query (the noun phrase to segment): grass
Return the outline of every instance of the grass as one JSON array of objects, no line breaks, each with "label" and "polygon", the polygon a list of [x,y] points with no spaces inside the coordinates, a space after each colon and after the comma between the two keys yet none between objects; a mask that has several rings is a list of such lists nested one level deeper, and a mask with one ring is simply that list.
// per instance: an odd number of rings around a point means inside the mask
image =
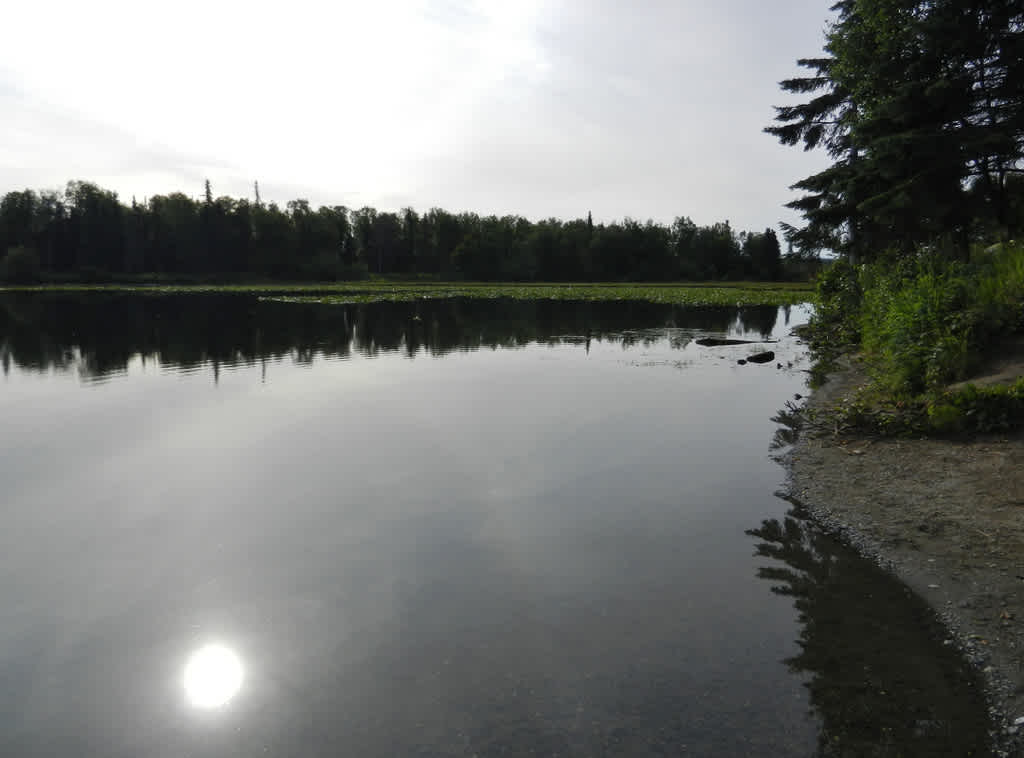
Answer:
[{"label": "grass", "polygon": [[156,294],[253,294],[281,302],[335,304],[394,302],[457,297],[491,299],[497,298],[593,301],[647,301],[666,304],[689,305],[791,305],[813,301],[815,297],[813,286],[807,283],[741,282],[629,284],[611,283],[495,283],[372,281],[318,284],[285,284],[277,283],[212,285],[164,284],[152,285],[130,284],[60,284],[0,287],[0,292],[90,292]]},{"label": "grass", "polygon": [[860,352],[872,381],[840,411],[843,424],[885,433],[966,433],[1007,430],[1024,426],[1024,385],[978,388],[958,384],[976,375],[989,358],[1007,339],[1024,333],[1024,245],[1010,243],[976,251],[969,262],[950,261],[926,251],[911,259],[854,267],[840,261],[819,282],[819,306],[806,332],[820,367],[829,372],[834,358],[842,352]]}]

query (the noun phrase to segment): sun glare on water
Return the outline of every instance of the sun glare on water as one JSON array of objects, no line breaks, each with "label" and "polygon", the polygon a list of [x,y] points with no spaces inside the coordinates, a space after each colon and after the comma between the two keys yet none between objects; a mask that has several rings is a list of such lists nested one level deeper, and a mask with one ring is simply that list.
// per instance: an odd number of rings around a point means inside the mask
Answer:
[{"label": "sun glare on water", "polygon": [[238,655],[231,649],[221,644],[209,644],[191,653],[184,670],[183,683],[187,701],[192,707],[208,709],[218,708],[227,705],[241,688],[244,677],[242,662]]}]

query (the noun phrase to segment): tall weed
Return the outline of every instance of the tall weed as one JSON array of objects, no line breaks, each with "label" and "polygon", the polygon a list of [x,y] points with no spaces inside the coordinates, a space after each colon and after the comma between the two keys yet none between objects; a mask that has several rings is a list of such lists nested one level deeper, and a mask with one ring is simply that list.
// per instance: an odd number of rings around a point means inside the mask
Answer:
[{"label": "tall weed", "polygon": [[971,368],[973,357],[971,346],[975,320],[971,308],[971,283],[961,265],[925,256],[890,268],[868,267],[861,273],[864,296],[860,316],[863,348],[873,364],[875,378],[879,385],[890,392],[915,394],[937,385],[962,377]]},{"label": "tall weed", "polygon": [[976,251],[970,263],[954,262],[927,252],[897,264],[862,267],[859,280],[864,294],[859,311],[861,346],[872,363],[877,384],[890,392],[911,395],[933,390],[968,377],[982,361],[993,340],[1024,328],[1024,246],[1012,244]]}]

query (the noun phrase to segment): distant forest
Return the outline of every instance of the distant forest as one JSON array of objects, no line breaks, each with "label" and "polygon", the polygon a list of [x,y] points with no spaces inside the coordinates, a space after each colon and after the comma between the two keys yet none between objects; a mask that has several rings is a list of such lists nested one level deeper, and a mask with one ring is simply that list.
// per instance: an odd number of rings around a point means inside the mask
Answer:
[{"label": "distant forest", "polygon": [[703,227],[682,216],[669,226],[627,219],[611,224],[594,224],[592,219],[531,221],[520,216],[485,216],[434,209],[422,214],[408,207],[397,213],[366,207],[355,210],[340,206],[312,208],[306,200],[292,200],[283,207],[261,201],[257,184],[254,199],[215,197],[207,181],[203,198],[195,199],[181,193],[154,196],[140,203],[123,204],[115,193],[83,181],[71,181],[64,191],[10,191],[0,202],[0,278],[13,282],[77,280],[103,281],[144,276],[205,281],[252,279],[327,281],[377,276],[420,276],[485,281],[585,281],[774,280],[791,276],[774,230],[736,233],[727,221]]}]

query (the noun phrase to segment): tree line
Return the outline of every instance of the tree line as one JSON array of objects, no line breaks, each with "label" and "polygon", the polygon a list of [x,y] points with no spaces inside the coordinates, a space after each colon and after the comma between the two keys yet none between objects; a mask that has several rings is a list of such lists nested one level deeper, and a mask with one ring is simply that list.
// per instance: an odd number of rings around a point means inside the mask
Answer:
[{"label": "tree line", "polygon": [[481,216],[475,213],[453,213],[436,208],[421,214],[409,207],[397,212],[339,206],[312,207],[306,200],[292,200],[283,207],[261,201],[257,184],[254,199],[215,197],[208,182],[200,199],[175,192],[124,205],[115,193],[88,182],[72,180],[63,191],[16,191],[5,194],[0,205],[0,264],[8,280],[79,278],[101,280],[126,275],[190,276],[206,280],[249,278],[284,280],[337,280],[366,276],[423,275],[485,281],[656,281],[732,279],[776,280],[785,274],[778,237],[770,227],[762,232],[735,232],[728,221],[700,227],[687,217],[678,217],[671,225],[627,220],[596,225],[590,217],[568,221],[550,219],[534,222],[520,216]]},{"label": "tree line", "polygon": [[783,90],[806,97],[806,102],[777,108],[776,123],[765,130],[787,144],[824,149],[834,161],[827,169],[792,185],[805,194],[788,205],[804,214],[805,226],[784,228],[787,238],[802,251],[830,249],[849,254],[855,260],[869,260],[889,250],[904,255],[923,245],[945,249],[954,257],[964,257],[974,241],[1012,238],[1024,231],[1024,7],[1019,0],[841,0],[831,8],[838,15],[827,31],[824,55],[797,61],[810,74],[780,82]]}]

